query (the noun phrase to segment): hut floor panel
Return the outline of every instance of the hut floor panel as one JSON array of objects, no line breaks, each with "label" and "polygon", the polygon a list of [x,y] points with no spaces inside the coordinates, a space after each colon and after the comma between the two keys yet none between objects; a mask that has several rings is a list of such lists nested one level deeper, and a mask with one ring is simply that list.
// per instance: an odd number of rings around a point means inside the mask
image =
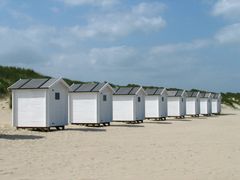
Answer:
[{"label": "hut floor panel", "polygon": [[16,127],[17,130],[22,129],[28,129],[36,131],[50,132],[52,129],[52,128],[56,128],[56,130],[64,130],[65,128],[65,126],[53,126],[49,127]]},{"label": "hut floor panel", "polygon": [[114,122],[123,122],[129,124],[138,124],[143,123],[144,120],[114,120]]},{"label": "hut floor panel", "polygon": [[199,117],[201,115],[199,114],[188,114],[185,116],[195,117]]},{"label": "hut floor panel", "polygon": [[165,121],[166,119],[166,117],[147,117],[144,119],[148,120],[152,120]]},{"label": "hut floor panel", "polygon": [[167,116],[170,117],[178,119],[184,119],[186,117],[184,116]]},{"label": "hut floor panel", "polygon": [[132,121],[126,122],[129,124],[139,124],[143,123],[143,120],[135,120],[137,121]]},{"label": "hut floor panel", "polygon": [[99,127],[106,126],[110,126],[110,122],[105,122],[103,123],[70,123],[73,125],[77,125],[91,127]]},{"label": "hut floor panel", "polygon": [[201,115],[209,117],[210,116],[212,116],[212,114],[201,114]]}]

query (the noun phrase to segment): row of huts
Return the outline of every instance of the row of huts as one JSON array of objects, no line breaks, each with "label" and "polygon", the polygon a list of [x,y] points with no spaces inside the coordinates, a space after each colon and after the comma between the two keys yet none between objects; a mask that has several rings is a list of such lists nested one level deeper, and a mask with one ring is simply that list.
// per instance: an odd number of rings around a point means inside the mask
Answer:
[{"label": "row of huts", "polygon": [[149,88],[145,89],[141,87],[124,87],[112,88],[110,84],[106,83],[76,84],[69,86],[62,78],[57,79],[21,79],[8,88],[12,91],[12,122],[14,127],[21,128],[45,128],[56,127],[57,129],[62,128],[69,123],[74,124],[81,124],[85,125],[96,124],[110,125],[111,121],[134,122],[143,122],[144,119],[160,119],[164,120],[168,117],[184,118],[186,115],[191,116],[218,114],[221,112],[221,95],[216,93],[199,92],[180,90],[173,90],[169,91],[165,88]]}]

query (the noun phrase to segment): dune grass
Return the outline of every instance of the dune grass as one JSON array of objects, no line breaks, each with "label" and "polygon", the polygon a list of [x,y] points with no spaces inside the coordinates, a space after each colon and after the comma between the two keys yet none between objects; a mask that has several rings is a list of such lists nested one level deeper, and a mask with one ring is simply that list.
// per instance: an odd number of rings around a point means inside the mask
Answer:
[{"label": "dune grass", "polygon": [[[9,91],[7,89],[8,87],[21,78],[21,79],[28,78],[50,78],[50,77],[34,71],[35,70],[22,68],[5,66],[0,66],[0,99],[9,95]],[[222,93],[222,103],[227,105],[228,106],[232,106],[230,107],[236,108],[236,104],[239,105],[240,105],[240,93],[233,93],[229,92],[227,93]],[[86,83],[88,82],[76,81],[64,78],[65,81],[70,85],[74,83]],[[126,86],[131,87],[138,87],[141,85],[133,84],[129,84]],[[118,87],[118,85],[112,84],[110,84],[114,87]],[[172,90],[178,90],[175,88],[169,88]],[[145,86],[150,88],[154,86],[152,86]],[[200,90],[192,89],[198,91]]]}]

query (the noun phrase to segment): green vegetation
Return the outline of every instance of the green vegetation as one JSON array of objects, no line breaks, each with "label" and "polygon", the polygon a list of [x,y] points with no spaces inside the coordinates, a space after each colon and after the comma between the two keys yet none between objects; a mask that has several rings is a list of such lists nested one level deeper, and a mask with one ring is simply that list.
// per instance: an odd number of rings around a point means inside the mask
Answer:
[{"label": "green vegetation", "polygon": [[140,87],[140,85],[136,84],[128,84],[127,87]]},{"label": "green vegetation", "polygon": [[167,88],[168,91],[176,91],[181,90],[183,89],[173,88]]},{"label": "green vegetation", "polygon": [[207,91],[196,89],[192,89],[189,91],[198,92],[207,92]]},{"label": "green vegetation", "polygon": [[[3,97],[9,95],[9,93],[7,89],[8,87],[21,78],[21,79],[28,78],[51,78],[48,76],[46,76],[36,72],[30,69],[27,69],[14,67],[0,66],[0,97]],[[232,93],[228,92],[230,93],[222,93],[222,103],[232,107],[236,109],[236,105],[240,105],[240,93]],[[70,85],[74,83],[86,83],[88,82],[84,82],[67,79],[63,79]],[[127,87],[138,87],[141,85],[133,84],[128,84]],[[156,86],[154,86],[144,86],[144,88],[152,88]],[[114,87],[121,87],[119,86],[114,84],[110,84]],[[174,88],[170,88],[167,90],[179,90],[175,88]],[[195,91],[199,91],[200,90],[194,89],[191,90]]]},{"label": "green vegetation", "polygon": [[66,83],[71,86],[74,82],[74,84],[78,84],[87,83],[85,82],[75,80],[71,80],[69,79],[63,78]]},{"label": "green vegetation", "polygon": [[234,108],[237,108],[236,105],[240,105],[240,93],[233,93],[227,92],[229,93],[224,93],[220,94],[222,95],[222,103],[228,105],[226,106],[230,106]]},{"label": "green vegetation", "polygon": [[109,83],[113,88],[126,87],[132,87],[130,88],[135,87],[140,87],[140,85],[136,84],[129,84],[125,86],[123,85],[118,85],[110,83]]},{"label": "green vegetation", "polygon": [[164,87],[151,86],[143,86],[144,89],[150,88],[148,89],[157,88],[162,88]]},{"label": "green vegetation", "polygon": [[[240,105],[240,93],[233,93],[229,92],[227,93],[221,93],[222,99],[222,104],[224,104],[233,108],[237,108],[236,105]],[[198,91],[205,92],[207,91],[195,89],[190,90],[193,91]]]},{"label": "green vegetation", "polygon": [[23,79],[26,78],[45,78],[48,76],[45,76],[30,69],[18,68],[14,67],[10,67],[0,66],[0,96],[2,97],[7,95],[8,93],[8,92],[7,88],[15,82],[21,78]]}]

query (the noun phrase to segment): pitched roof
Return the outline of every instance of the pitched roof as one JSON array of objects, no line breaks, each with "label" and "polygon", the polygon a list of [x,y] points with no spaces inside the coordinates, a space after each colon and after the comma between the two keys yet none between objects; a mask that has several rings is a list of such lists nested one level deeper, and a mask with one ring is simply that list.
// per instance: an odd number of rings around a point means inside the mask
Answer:
[{"label": "pitched roof", "polygon": [[145,91],[147,94],[148,95],[161,95],[164,90],[164,88],[146,88]]},{"label": "pitched roof", "polygon": [[98,92],[108,83],[90,83],[88,84],[74,84],[71,86],[69,91],[72,92]]},{"label": "pitched roof", "polygon": [[200,98],[209,98],[211,95],[211,93],[207,92],[201,92],[200,94]]},{"label": "pitched roof", "polygon": [[118,88],[113,89],[115,90],[114,96],[115,95],[135,95],[141,87],[120,87]]},{"label": "pitched roof", "polygon": [[211,96],[212,98],[217,99],[222,95],[219,93],[212,93]]},{"label": "pitched roof", "polygon": [[221,93],[216,93],[215,98],[221,98]]},{"label": "pitched roof", "polygon": [[184,91],[185,90],[168,90],[167,93],[169,97],[181,97]]},{"label": "pitched roof", "polygon": [[188,91],[186,93],[188,98],[189,97],[197,97],[199,93],[200,92],[194,91]]},{"label": "pitched roof", "polygon": [[51,85],[55,83],[58,79],[52,78],[46,78],[44,79],[21,79],[19,80],[8,88],[9,89],[46,89],[50,88]]}]

